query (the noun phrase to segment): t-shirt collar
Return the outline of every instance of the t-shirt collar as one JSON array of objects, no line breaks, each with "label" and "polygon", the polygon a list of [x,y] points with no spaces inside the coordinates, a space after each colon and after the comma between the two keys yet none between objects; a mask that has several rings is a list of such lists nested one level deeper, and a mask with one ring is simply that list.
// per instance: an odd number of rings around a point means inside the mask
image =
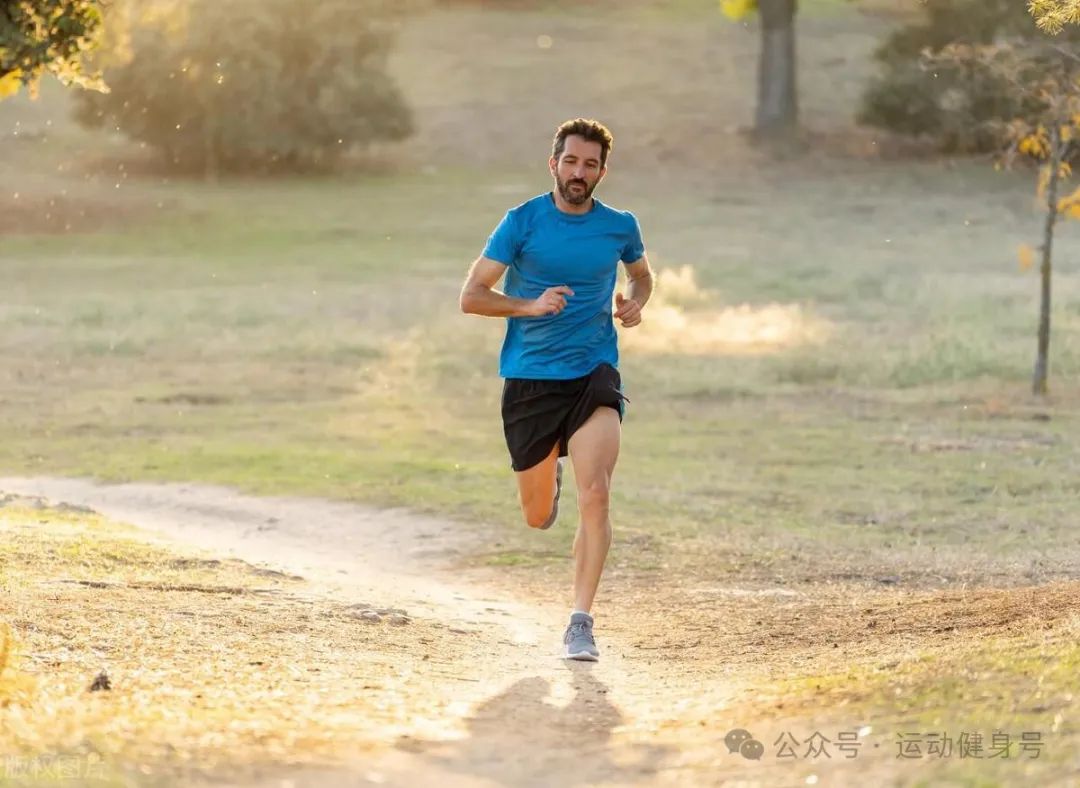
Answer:
[{"label": "t-shirt collar", "polygon": [[582,214],[574,214],[565,212],[559,209],[555,201],[554,192],[550,190],[547,194],[546,203],[556,215],[565,220],[573,222],[579,222],[587,220],[590,216],[596,213],[598,207],[601,203],[597,198],[593,197],[592,205],[589,212]]}]

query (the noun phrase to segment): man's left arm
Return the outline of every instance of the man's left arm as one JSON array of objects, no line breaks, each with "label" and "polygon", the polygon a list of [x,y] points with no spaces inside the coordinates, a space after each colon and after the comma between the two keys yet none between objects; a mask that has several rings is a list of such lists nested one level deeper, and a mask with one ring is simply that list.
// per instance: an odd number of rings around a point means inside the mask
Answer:
[{"label": "man's left arm", "polygon": [[621,320],[623,327],[629,328],[641,323],[641,311],[651,295],[653,287],[653,277],[647,257],[644,253],[638,260],[625,264],[628,282],[625,298],[622,293],[616,293],[616,309],[614,313],[615,318]]}]

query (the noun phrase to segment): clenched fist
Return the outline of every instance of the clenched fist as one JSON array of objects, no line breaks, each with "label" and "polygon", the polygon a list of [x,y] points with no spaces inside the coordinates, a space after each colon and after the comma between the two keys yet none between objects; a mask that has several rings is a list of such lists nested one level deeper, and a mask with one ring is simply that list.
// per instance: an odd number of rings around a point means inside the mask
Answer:
[{"label": "clenched fist", "polygon": [[616,308],[613,314],[615,318],[621,320],[623,327],[629,328],[637,325],[641,323],[641,307],[637,302],[632,299],[626,299],[621,293],[617,293],[615,297]]},{"label": "clenched fist", "polygon": [[531,302],[529,316],[542,316],[558,314],[565,308],[567,297],[571,297],[575,294],[569,286],[561,285],[546,289],[538,298]]}]

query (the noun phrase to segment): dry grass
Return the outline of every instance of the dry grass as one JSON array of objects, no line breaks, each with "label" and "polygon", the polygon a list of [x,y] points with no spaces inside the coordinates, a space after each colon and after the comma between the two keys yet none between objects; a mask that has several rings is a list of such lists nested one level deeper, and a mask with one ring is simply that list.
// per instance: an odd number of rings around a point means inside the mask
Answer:
[{"label": "dry grass", "polygon": [[[599,599],[605,638],[619,644],[638,672],[649,676],[652,713],[637,714],[628,728],[659,747],[667,744],[680,750],[687,785],[707,774],[760,779],[760,784],[798,784],[815,772],[827,784],[977,784],[998,785],[1023,777],[1033,784],[1048,784],[1075,769],[1080,730],[1075,723],[1075,674],[1080,664],[1080,582],[1059,582],[1024,588],[920,589],[819,582],[785,587],[774,581],[748,585],[717,565],[709,575],[672,563],[655,575],[615,570],[607,575]],[[996,761],[954,759],[906,764],[897,761],[895,739],[899,731],[935,731],[956,737],[962,731],[1005,731],[1013,736],[1009,772]],[[776,757],[775,739],[786,730],[801,734],[863,729],[864,752],[854,764],[843,759],[786,762]],[[717,750],[725,732],[736,727],[750,728],[766,746],[768,753],[757,772],[736,774],[746,763]],[[523,572],[501,582],[534,599],[551,595],[554,574],[542,569],[525,585]],[[1037,759],[1020,751],[1020,732],[1039,733],[1045,749]]]},{"label": "dry grass", "polygon": [[[370,623],[357,617],[366,604],[351,605],[314,594],[304,581],[237,561],[221,561],[148,544],[131,530],[87,513],[28,507],[25,501],[9,501],[0,511],[0,564],[10,589],[0,600],[0,752],[7,756],[57,756],[99,759],[106,769],[134,769],[143,777],[215,772],[217,776],[259,764],[331,763],[364,751],[427,718],[437,719],[446,703],[437,692],[408,697],[404,686],[435,681],[442,664],[458,656],[440,624],[397,616],[390,609],[379,623]],[[101,671],[107,671],[112,690],[91,692],[89,688]],[[411,675],[422,664],[424,679]]]},{"label": "dry grass", "polygon": [[[491,695],[470,714],[455,681],[470,681],[464,662],[489,653],[491,642],[447,640],[445,627],[424,619],[397,626],[358,620],[357,607],[321,595],[305,580],[248,564],[172,550],[146,541],[139,532],[80,510],[48,508],[31,500],[8,498],[0,509],[0,566],[8,593],[0,601],[1,653],[11,653],[10,630],[18,634],[18,655],[0,671],[0,752],[9,757],[69,759],[86,773],[134,777],[138,783],[266,775],[269,769],[356,765],[356,755],[377,756],[393,741],[412,741],[418,756],[407,768],[429,768],[445,751],[448,763],[469,773],[503,775],[505,750],[538,740],[529,720],[558,717],[557,708],[542,700],[523,708],[513,687]],[[1036,780],[1060,774],[1077,732],[1071,724],[1080,584],[1074,582],[1015,589],[870,589],[841,584],[799,584],[792,588],[725,583],[719,565],[708,575],[667,565],[662,577],[613,567],[601,592],[605,643],[619,655],[610,677],[624,707],[609,714],[626,722],[608,744],[604,724],[594,736],[622,755],[651,742],[679,761],[687,779],[717,773],[718,737],[735,722],[769,733],[784,720],[807,734],[810,726],[869,724],[878,743],[906,725],[1043,731],[1052,757],[1024,763],[1022,774]],[[547,566],[527,575],[483,571],[472,579],[502,585],[507,595],[555,604],[563,589]],[[903,774],[894,761],[865,761],[889,783]],[[578,703],[602,704],[604,684],[594,694],[576,685]],[[997,774],[982,765],[962,764],[961,779]],[[112,689],[91,693],[90,685],[104,669]],[[774,761],[778,779],[790,780],[802,772]],[[470,736],[447,736],[447,726],[464,719]],[[842,783],[856,773],[842,764],[828,767]],[[557,737],[543,746],[571,746]],[[645,774],[627,765],[625,776]]]},{"label": "dry grass", "polygon": [[13,704],[23,703],[32,696],[36,688],[32,677],[18,670],[15,666],[17,657],[15,636],[10,626],[5,622],[0,622],[0,708]]}]

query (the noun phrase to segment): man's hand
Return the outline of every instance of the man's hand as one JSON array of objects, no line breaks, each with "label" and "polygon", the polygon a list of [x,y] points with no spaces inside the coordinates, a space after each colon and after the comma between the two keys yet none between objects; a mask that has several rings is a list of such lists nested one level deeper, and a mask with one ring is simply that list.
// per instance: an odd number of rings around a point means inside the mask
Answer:
[{"label": "man's hand", "polygon": [[620,293],[616,293],[615,301],[616,305],[616,309],[614,313],[614,317],[621,320],[623,327],[629,328],[637,325],[641,323],[641,307],[635,300],[626,298]]},{"label": "man's hand", "polygon": [[566,298],[574,295],[572,289],[564,285],[547,288],[538,298],[531,302],[530,306],[529,315],[539,317],[549,315],[559,314],[566,307]]}]

